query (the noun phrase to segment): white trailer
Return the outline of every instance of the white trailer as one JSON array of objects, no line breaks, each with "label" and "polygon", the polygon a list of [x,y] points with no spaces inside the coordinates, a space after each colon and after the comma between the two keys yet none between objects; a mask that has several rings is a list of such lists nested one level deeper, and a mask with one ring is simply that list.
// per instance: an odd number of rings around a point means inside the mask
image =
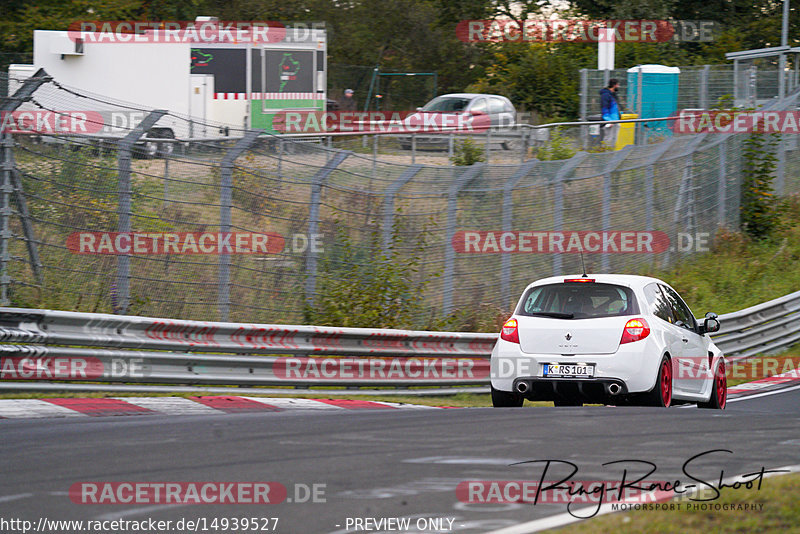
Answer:
[{"label": "white trailer", "polygon": [[41,67],[59,83],[78,92],[97,96],[94,110],[86,99],[59,97],[57,104],[60,110],[72,112],[90,107],[89,111],[100,111],[105,122],[103,134],[122,135],[144,117],[141,113],[120,113],[110,116],[113,105],[101,106],[96,102],[105,99],[127,103],[146,110],[165,109],[179,118],[168,116],[161,119],[153,130],[161,137],[196,138],[214,138],[229,134],[231,129],[238,130],[252,128],[271,130],[273,114],[286,109],[324,110],[326,99],[326,33],[324,28],[299,27],[288,28],[280,42],[260,42],[246,34],[239,34],[238,39],[228,42],[201,43],[193,42],[169,42],[153,37],[161,30],[150,30],[142,41],[112,42],[91,37],[76,39],[74,32],[41,30],[34,31],[34,65],[12,65],[8,73],[18,81],[9,84],[10,94],[19,86],[19,78],[28,77]]}]

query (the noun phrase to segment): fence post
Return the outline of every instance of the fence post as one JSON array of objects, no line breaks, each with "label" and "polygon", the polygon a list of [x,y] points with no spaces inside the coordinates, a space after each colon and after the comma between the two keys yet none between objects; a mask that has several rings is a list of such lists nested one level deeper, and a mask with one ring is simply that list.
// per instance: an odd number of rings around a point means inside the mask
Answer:
[{"label": "fence post", "polygon": [[[637,118],[642,119],[643,117],[643,100],[642,96],[643,86],[643,70],[641,64],[638,69],[637,80],[637,95],[636,99],[637,107]],[[635,145],[641,145],[646,144],[645,140],[643,139],[644,123],[635,123]]]},{"label": "fence post", "polygon": [[[522,179],[530,174],[534,168],[538,165],[539,160],[534,159],[522,164],[521,164],[504,185],[503,203],[502,212],[502,228],[503,232],[510,232],[512,227],[513,215],[513,190]],[[501,255],[501,304],[504,310],[511,298],[511,254],[503,252]]]},{"label": "fence post", "polygon": [[465,169],[449,188],[448,195],[447,220],[445,246],[445,261],[443,281],[443,298],[442,311],[444,316],[451,315],[453,308],[454,274],[455,251],[452,244],[455,233],[457,221],[456,217],[458,194],[461,189],[468,183],[477,177],[483,170],[486,164],[484,163],[475,163]]},{"label": "fence post", "polygon": [[718,201],[717,210],[717,219],[718,227],[726,227],[726,199],[727,193],[726,189],[727,185],[726,167],[727,159],[726,149],[727,145],[727,138],[723,137],[719,145],[719,163],[718,178],[717,197]]},{"label": "fence post", "polygon": [[[132,212],[131,199],[132,194],[131,185],[131,162],[133,145],[168,111],[164,110],[153,110],[139,124],[124,137],[117,142],[118,152],[118,229],[119,233],[130,233]],[[117,304],[114,308],[114,313],[123,314],[127,313],[130,300],[130,254],[118,254],[117,259],[117,267],[116,286],[118,298]]]},{"label": "fence post", "polygon": [[645,208],[646,230],[651,232],[654,228],[653,216],[654,208],[654,189],[655,165],[662,155],[666,153],[677,140],[673,137],[659,144],[659,148],[652,153],[650,157],[645,163]]},{"label": "fence post", "polygon": [[776,195],[783,196],[785,189],[785,171],[786,165],[785,134],[781,133],[778,136],[776,171],[775,191]]},{"label": "fence post", "polygon": [[[580,108],[579,112],[581,121],[587,121],[588,113],[588,97],[589,93],[588,82],[588,69],[580,69]],[[581,146],[584,151],[588,148],[588,131],[586,126],[582,126],[580,130],[581,134]]]},{"label": "fence post", "polygon": [[708,81],[710,66],[706,64],[700,72],[699,97],[699,107],[702,109],[708,109]]},{"label": "fence post", "polygon": [[9,292],[11,280],[8,270],[8,265],[10,261],[9,242],[12,236],[10,227],[11,209],[11,196],[13,189],[11,176],[13,172],[12,149],[14,145],[11,133],[4,133],[2,137],[2,146],[0,150],[0,172],[2,176],[2,182],[0,182],[0,305],[7,306],[10,302]]},{"label": "fence post", "polygon": [[[601,221],[603,233],[611,230],[610,214],[611,216],[611,204],[612,174],[616,169],[625,159],[630,151],[634,149],[634,145],[627,145],[613,156],[606,166],[603,173],[604,180],[603,187],[603,196]],[[610,260],[609,253],[603,249],[601,257],[601,270],[606,273],[610,271]]]},{"label": "fence post", "polygon": [[[14,142],[11,134],[0,131],[1,140],[0,145],[0,198],[0,305],[7,306],[10,302],[9,292],[11,280],[8,270],[8,265],[10,261],[9,241],[12,236],[10,227],[11,209],[11,196],[14,191],[14,169],[13,150]],[[24,102],[29,100],[34,92],[42,85],[52,80],[43,69],[39,69],[34,75],[24,81],[22,85],[12,96],[0,99],[0,123],[5,118],[6,114],[14,111]],[[32,258],[32,263],[36,264],[36,259]],[[37,268],[34,264],[34,273]]]},{"label": "fence post", "polygon": [[[24,237],[30,260],[32,270],[36,279],[40,286],[44,286],[43,268],[38,251],[38,247],[33,228],[30,214],[25,197],[21,174],[15,168],[12,174],[12,183],[19,213],[21,219]],[[11,154],[11,161],[13,166],[13,151]]]},{"label": "fence post", "polygon": [[[563,231],[563,183],[568,175],[585,159],[589,156],[587,152],[578,152],[571,158],[563,163],[562,167],[559,169],[553,179],[553,231]],[[562,274],[562,259],[560,254],[557,253],[553,255],[553,276]]]},{"label": "fence post", "polygon": [[394,224],[394,216],[395,212],[394,205],[394,198],[397,192],[420,171],[424,167],[421,165],[412,165],[405,170],[398,179],[395,180],[386,190],[384,194],[383,207],[382,249],[382,253],[384,257],[388,257],[390,247],[392,239],[392,232]]},{"label": "fence post", "polygon": [[[248,130],[225,154],[220,163],[221,180],[220,185],[220,234],[228,234],[231,229],[232,190],[233,182],[233,166],[236,159],[247,149],[251,146],[262,132],[258,130]],[[228,322],[230,309],[230,253],[220,253],[219,257],[218,282],[218,308],[219,320]]]},{"label": "fence post", "polygon": [[[325,166],[318,171],[312,179],[309,214],[308,238],[310,243],[318,232],[320,221],[320,208],[322,187],[331,173],[352,153],[348,151],[336,151],[335,155],[326,162]],[[309,245],[306,254],[306,268],[305,299],[307,306],[313,306],[316,289],[316,280],[318,259],[316,249]]]}]

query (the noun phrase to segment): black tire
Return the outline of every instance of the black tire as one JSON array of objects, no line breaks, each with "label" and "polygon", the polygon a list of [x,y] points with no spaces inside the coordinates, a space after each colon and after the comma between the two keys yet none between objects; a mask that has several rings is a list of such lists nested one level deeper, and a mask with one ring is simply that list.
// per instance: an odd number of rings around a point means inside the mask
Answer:
[{"label": "black tire", "polygon": [[667,407],[672,406],[673,381],[671,361],[668,356],[664,356],[660,364],[656,382],[652,390],[644,395],[645,404],[649,406]]},{"label": "black tire", "polygon": [[495,389],[494,387],[491,387],[491,395],[493,406],[497,408],[508,407],[521,407],[524,401],[523,397],[514,393]]},{"label": "black tire", "polygon": [[698,408],[709,409],[715,409],[724,410],[727,403],[727,381],[725,364],[723,359],[719,364],[714,378],[714,382],[712,388],[712,393],[709,401],[705,403],[701,402],[697,404]]}]

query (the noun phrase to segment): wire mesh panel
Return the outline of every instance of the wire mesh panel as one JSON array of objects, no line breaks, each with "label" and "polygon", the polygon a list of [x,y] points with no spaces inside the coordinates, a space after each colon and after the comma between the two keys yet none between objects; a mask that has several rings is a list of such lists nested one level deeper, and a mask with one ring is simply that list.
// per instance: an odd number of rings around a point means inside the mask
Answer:
[{"label": "wire mesh panel", "polygon": [[[249,322],[321,322],[365,326],[476,328],[473,310],[489,315],[508,312],[526,285],[540,277],[581,271],[581,251],[588,271],[637,273],[669,265],[700,250],[699,235],[710,241],[719,227],[738,227],[744,137],[723,134],[673,135],[652,143],[590,153],[582,152],[576,136],[542,161],[517,152],[462,167],[424,159],[374,157],[372,137],[352,136],[350,145],[321,138],[298,139],[229,129],[165,111],[157,112],[66,88],[52,81],[43,82],[27,103],[5,100],[2,105],[28,113],[42,124],[33,129],[4,121],[3,196],[13,209],[3,220],[7,257],[2,285],[15,306]],[[708,104],[722,97],[732,71],[700,67],[692,70],[686,105],[706,86]],[[784,134],[781,144],[784,193],[799,192],[797,135]],[[602,74],[589,72],[588,86],[602,85]],[[634,249],[619,250],[625,239],[633,239]]]}]

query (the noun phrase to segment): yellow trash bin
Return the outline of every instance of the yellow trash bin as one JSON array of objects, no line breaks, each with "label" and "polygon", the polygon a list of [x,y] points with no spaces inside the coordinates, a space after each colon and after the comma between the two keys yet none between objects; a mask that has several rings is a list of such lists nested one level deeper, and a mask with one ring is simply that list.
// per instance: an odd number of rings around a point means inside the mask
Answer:
[{"label": "yellow trash bin", "polygon": [[[615,146],[615,150],[619,150],[625,146],[635,144],[635,135],[636,123],[620,123]],[[632,113],[621,113],[621,120],[632,119],[637,119],[639,114]]]}]

